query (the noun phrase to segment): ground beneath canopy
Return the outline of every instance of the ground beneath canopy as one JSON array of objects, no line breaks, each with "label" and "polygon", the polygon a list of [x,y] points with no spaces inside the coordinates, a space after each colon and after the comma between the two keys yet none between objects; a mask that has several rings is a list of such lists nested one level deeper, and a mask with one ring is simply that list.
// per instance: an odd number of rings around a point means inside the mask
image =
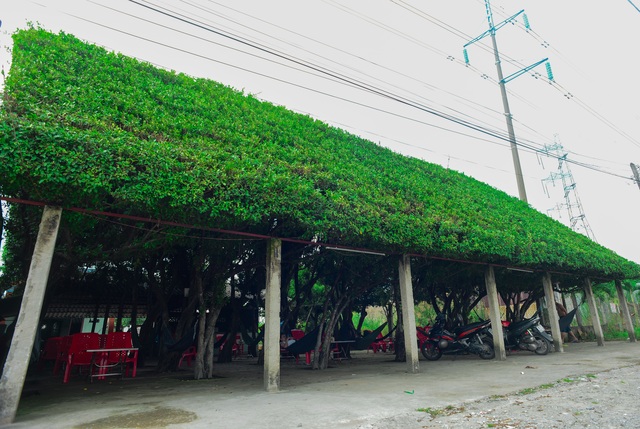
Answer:
[{"label": "ground beneath canopy", "polygon": [[176,373],[156,374],[149,368],[142,368],[136,378],[97,380],[92,383],[76,374],[66,386],[49,372],[29,375],[16,421],[10,428],[311,428],[543,428],[588,427],[609,428],[640,427],[640,413],[635,409],[640,385],[638,343],[608,342],[603,348],[591,343],[567,344],[564,352],[540,356],[525,352],[513,353],[504,361],[484,361],[475,356],[445,356],[435,363],[420,359],[420,374],[409,374],[405,363],[394,362],[391,353],[354,352],[352,359],[333,363],[328,370],[315,371],[292,360],[281,360],[281,391],[269,394],[263,390],[263,373],[255,358],[241,357],[228,364],[217,364],[214,379],[194,381],[186,368]]}]

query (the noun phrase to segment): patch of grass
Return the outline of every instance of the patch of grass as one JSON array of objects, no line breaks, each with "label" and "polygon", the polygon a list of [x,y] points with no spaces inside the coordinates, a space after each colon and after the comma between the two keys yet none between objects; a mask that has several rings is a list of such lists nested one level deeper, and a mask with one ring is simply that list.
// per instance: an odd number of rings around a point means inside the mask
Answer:
[{"label": "patch of grass", "polygon": [[516,391],[516,395],[529,395],[545,389],[551,389],[554,385],[555,387],[556,383],[548,383],[544,384],[539,385],[541,386],[531,387],[527,387],[517,392]]},{"label": "patch of grass", "polygon": [[[567,377],[557,381],[553,383],[546,383],[539,386],[526,388],[516,392],[516,395],[526,395],[531,394],[537,392],[541,390],[548,389],[555,387],[558,383],[574,383],[580,381],[581,377]],[[592,374],[587,374],[583,377],[590,378],[596,378],[596,375]]]},{"label": "patch of grass", "polygon": [[433,408],[429,407],[425,408],[418,408],[417,411],[426,413],[430,414],[431,418],[435,418],[440,415],[447,416],[459,413],[464,412],[465,408],[463,406],[457,407],[450,405],[443,408]]},{"label": "patch of grass", "polygon": [[441,414],[441,412],[439,409],[435,409],[428,407],[426,408],[418,408],[417,411],[420,412],[424,412],[430,414],[432,418],[434,418]]},{"label": "patch of grass", "polygon": [[620,331],[612,329],[611,330],[607,330],[603,333],[605,341],[623,341],[628,339],[628,333],[625,331]]},{"label": "patch of grass", "polygon": [[536,387],[529,387],[531,388],[526,388],[521,390],[516,393],[518,395],[526,395],[534,393],[539,389]]}]

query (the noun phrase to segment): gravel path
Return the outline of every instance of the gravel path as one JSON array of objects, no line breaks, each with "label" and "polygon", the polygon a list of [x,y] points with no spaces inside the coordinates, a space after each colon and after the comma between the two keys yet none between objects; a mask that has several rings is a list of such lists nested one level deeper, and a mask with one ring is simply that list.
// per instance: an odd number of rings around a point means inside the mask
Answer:
[{"label": "gravel path", "polygon": [[361,426],[360,429],[387,428],[470,428],[531,429],[554,428],[593,428],[602,429],[625,428],[640,428],[640,411],[637,406],[640,390],[640,373],[637,365],[594,374],[586,374],[582,376],[569,378],[527,389],[507,395],[498,395],[471,402],[454,404],[441,408],[426,408],[410,415],[392,417],[376,423]]}]

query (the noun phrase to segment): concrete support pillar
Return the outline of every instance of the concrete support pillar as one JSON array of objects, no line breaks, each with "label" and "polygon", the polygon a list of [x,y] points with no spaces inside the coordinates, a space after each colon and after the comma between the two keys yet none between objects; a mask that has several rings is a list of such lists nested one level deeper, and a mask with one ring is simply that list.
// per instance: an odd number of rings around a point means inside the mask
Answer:
[{"label": "concrete support pillar", "polygon": [[555,351],[561,353],[563,352],[562,337],[559,325],[559,317],[556,309],[555,300],[551,278],[551,276],[548,272],[543,275],[543,285],[548,312],[549,320],[551,328]]},{"label": "concrete support pillar", "polygon": [[406,359],[409,373],[419,373],[419,361],[417,340],[414,303],[412,284],[410,258],[408,255],[403,255],[399,261],[399,278],[402,312],[402,320],[404,331],[404,338],[406,354]]},{"label": "concrete support pillar", "polygon": [[15,417],[27,372],[31,354],[39,325],[39,318],[41,311],[62,213],[62,208],[45,206],[42,217],[22,300],[11,344],[0,381],[0,426],[12,423]]},{"label": "concrete support pillar", "polygon": [[622,286],[621,282],[616,279],[615,284],[619,300],[622,316],[624,324],[629,336],[630,342],[637,342],[636,338],[632,319],[629,310]]},{"label": "concrete support pillar", "polygon": [[269,392],[278,392],[280,384],[280,314],[281,292],[281,249],[282,245],[281,240],[275,239],[271,239],[267,244],[266,279],[265,316],[264,357],[264,383],[265,389]]},{"label": "concrete support pillar", "polygon": [[487,294],[493,337],[493,345],[495,352],[495,359],[503,361],[506,360],[506,351],[502,326],[498,295],[493,266],[488,266],[485,271],[485,283]]},{"label": "concrete support pillar", "polygon": [[591,283],[589,278],[586,278],[584,286],[585,294],[590,310],[592,323],[598,346],[604,346],[604,337],[602,327],[599,316],[594,295],[593,294]]}]

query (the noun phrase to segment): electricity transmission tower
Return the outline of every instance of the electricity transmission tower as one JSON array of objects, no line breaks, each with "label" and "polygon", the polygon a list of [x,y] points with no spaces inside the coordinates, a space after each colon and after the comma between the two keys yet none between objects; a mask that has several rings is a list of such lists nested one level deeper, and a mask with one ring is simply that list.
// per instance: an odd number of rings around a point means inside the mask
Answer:
[{"label": "electricity transmission tower", "polygon": [[640,176],[639,172],[640,166],[636,165],[638,164],[630,163],[630,165],[632,172],[634,176],[634,180],[640,189]]},{"label": "electricity transmission tower", "polygon": [[560,219],[562,209],[566,209],[569,216],[569,225],[571,229],[577,232],[581,232],[595,242],[597,241],[593,232],[588,222],[576,189],[576,183],[571,172],[569,165],[566,161],[568,154],[558,140],[556,135],[556,141],[551,145],[545,145],[544,150],[546,154],[558,159],[558,168],[556,172],[552,172],[548,177],[542,180],[547,196],[550,197],[547,185],[549,181],[555,186],[556,181],[562,182],[562,189],[564,193],[564,203],[559,203],[552,209],[547,211],[557,210]]},{"label": "electricity transmission tower", "polygon": [[[485,0],[485,4],[489,29],[463,46],[463,51],[465,62],[469,65],[469,58],[466,48],[476,42],[487,36],[491,37],[497,71],[498,79],[502,97],[504,111],[508,132],[520,201],[521,200],[527,202],[527,198],[519,156],[515,134],[513,126],[512,115],[510,111],[505,84],[510,81],[547,61],[547,58],[514,73],[504,78],[496,38],[496,31],[514,20],[520,15],[524,13],[524,9],[496,25],[494,23],[490,0]],[[553,80],[553,78],[549,64],[546,64],[549,80]],[[528,19],[523,15],[526,27],[529,28]]]}]

